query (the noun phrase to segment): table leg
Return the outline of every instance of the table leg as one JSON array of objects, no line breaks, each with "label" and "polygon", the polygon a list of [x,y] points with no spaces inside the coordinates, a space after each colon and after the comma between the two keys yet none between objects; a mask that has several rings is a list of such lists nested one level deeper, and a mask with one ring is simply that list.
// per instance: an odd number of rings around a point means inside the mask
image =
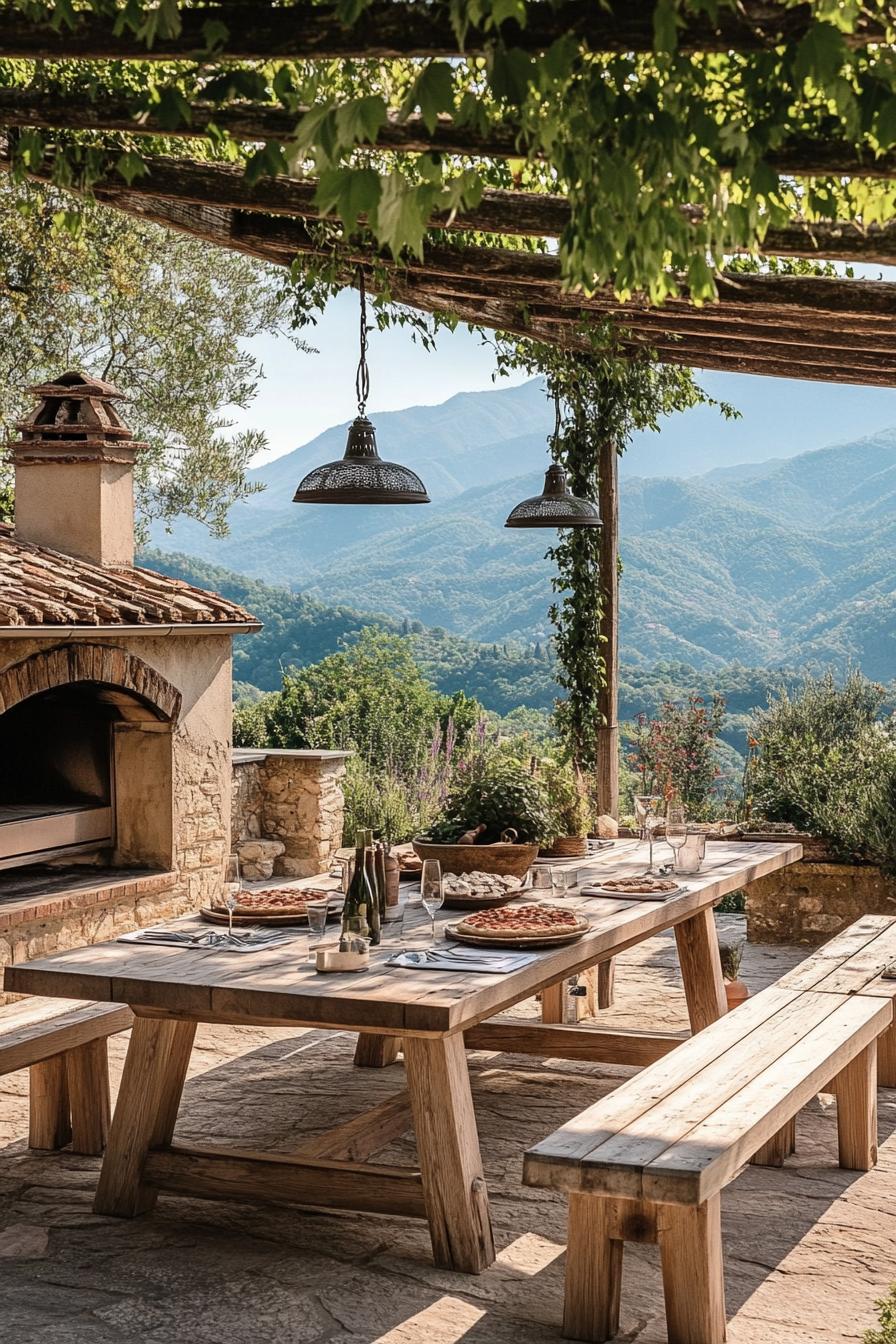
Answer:
[{"label": "table leg", "polygon": [[565,1020],[565,1001],[567,993],[566,980],[560,980],[554,984],[544,987],[541,992],[541,1021],[546,1024],[563,1024]]},{"label": "table leg", "polygon": [[675,926],[675,936],[691,1028],[696,1033],[725,1015],[727,1008],[714,916],[711,908],[707,908]]},{"label": "table leg", "polygon": [[161,1018],[136,1017],[134,1024],[94,1204],[95,1213],[131,1217],[152,1209],[157,1193],[142,1182],[143,1165],[148,1150],[169,1145],[173,1132],[196,1029],[195,1023]]},{"label": "table leg", "polygon": [[355,1067],[382,1068],[395,1063],[401,1048],[401,1037],[389,1036],[365,1032],[359,1033],[354,1056]]},{"label": "table leg", "polygon": [[463,1035],[458,1033],[447,1037],[429,1038],[406,1037],[403,1045],[406,1070],[434,1260],[438,1266],[468,1273],[480,1273],[495,1260],[487,1189],[483,1173],[476,1122],[472,1102]]}]

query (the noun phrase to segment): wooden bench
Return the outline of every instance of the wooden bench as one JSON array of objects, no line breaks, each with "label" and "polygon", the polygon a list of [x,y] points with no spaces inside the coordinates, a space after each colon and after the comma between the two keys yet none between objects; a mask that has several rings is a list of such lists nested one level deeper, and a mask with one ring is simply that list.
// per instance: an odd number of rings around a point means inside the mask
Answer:
[{"label": "wooden bench", "polygon": [[[792,1148],[792,1120],[820,1089],[832,1088],[837,1095],[840,1166],[865,1171],[876,1162],[877,1039],[893,1027],[893,1002],[889,993],[842,992],[829,986],[803,988],[793,972],[790,985],[775,985],[680,1045],[525,1154],[524,1182],[569,1191],[569,1225],[563,1334],[569,1338],[592,1341],[610,1340],[618,1331],[623,1242],[658,1242],[661,1258],[668,1336],[672,1344],[719,1344],[726,1337],[719,1194],[748,1160],[778,1165]],[[841,968],[847,958],[835,955],[832,960]]]},{"label": "wooden bench", "polygon": [[0,1008],[0,1077],[26,1067],[30,1068],[29,1115],[29,1147],[37,1149],[59,1149],[70,1142],[72,1152],[93,1155],[102,1154],[108,1134],[110,1110],[107,1037],[132,1027],[133,1015],[125,1005],[39,997],[31,997]]}]

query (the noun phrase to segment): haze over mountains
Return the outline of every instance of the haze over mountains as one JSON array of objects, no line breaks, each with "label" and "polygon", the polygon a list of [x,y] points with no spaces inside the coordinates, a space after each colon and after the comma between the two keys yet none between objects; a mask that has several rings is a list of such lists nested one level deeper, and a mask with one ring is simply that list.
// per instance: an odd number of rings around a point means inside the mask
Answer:
[{"label": "haze over mountains", "polygon": [[[705,407],[670,420],[659,435],[642,436],[621,462],[622,642],[627,662],[676,658],[706,668],[738,660],[750,666],[857,661],[870,676],[890,679],[896,666],[896,427],[896,392],[705,375],[711,394],[738,403],[746,415],[733,425]],[[266,491],[231,512],[231,536],[217,542],[196,524],[178,523],[172,536],[156,532],[155,543],[332,602],[417,620],[483,641],[544,638],[551,593],[545,534],[505,531],[502,524],[513,503],[540,490],[550,418],[542,387],[534,381],[516,388],[460,395],[438,407],[419,407],[375,417],[381,452],[420,471],[434,502],[422,508],[297,507],[290,502],[298,480],[312,465],[342,455],[346,426],[335,427],[303,447],[259,469]]]}]

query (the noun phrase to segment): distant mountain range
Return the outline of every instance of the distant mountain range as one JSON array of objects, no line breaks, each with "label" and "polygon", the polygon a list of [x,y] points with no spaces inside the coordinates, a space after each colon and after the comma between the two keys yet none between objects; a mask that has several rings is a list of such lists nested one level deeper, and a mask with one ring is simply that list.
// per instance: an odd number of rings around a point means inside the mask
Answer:
[{"label": "distant mountain range", "polygon": [[[621,495],[622,605],[621,645],[627,662],[647,665],[670,658],[708,669],[736,661],[755,666],[858,663],[871,676],[889,680],[896,664],[896,427],[781,459],[735,463],[726,444],[733,427],[712,416],[715,451],[701,420],[688,446],[680,443],[687,415],[671,421],[661,435],[635,445],[624,461]],[[297,481],[312,465],[342,454],[344,425],[257,471],[267,490],[232,511],[230,537],[216,541],[195,524],[181,523],[156,542],[246,575],[291,588],[326,606],[341,605],[413,620],[479,641],[544,641],[551,593],[544,534],[504,531],[503,522],[514,502],[539,490],[546,457],[547,409],[542,387],[535,381],[516,388],[457,396],[440,406],[418,408],[376,417],[381,452],[413,466],[427,483],[434,502],[426,508],[339,508],[290,504]],[[640,457],[664,452],[675,476],[632,476]],[[860,432],[879,411],[856,402],[852,422]],[[867,403],[867,389],[811,388],[812,398],[856,392]],[[770,450],[781,446],[780,429],[767,435]],[[791,425],[800,433],[799,407],[792,407]],[[714,387],[716,395],[732,397],[731,389]]]}]

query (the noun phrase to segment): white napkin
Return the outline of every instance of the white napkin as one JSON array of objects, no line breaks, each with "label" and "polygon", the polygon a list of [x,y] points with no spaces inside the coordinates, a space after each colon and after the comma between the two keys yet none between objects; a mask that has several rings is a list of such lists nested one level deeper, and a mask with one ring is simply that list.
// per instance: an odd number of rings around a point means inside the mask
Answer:
[{"label": "white napkin", "polygon": [[303,931],[286,928],[269,930],[265,929],[235,930],[232,940],[228,937],[227,929],[174,929],[160,926],[133,931],[122,935],[116,941],[128,943],[147,943],[191,950],[239,953],[252,953],[283,944],[303,935]]},{"label": "white napkin", "polygon": [[438,949],[427,953],[414,951],[397,953],[387,959],[386,965],[417,970],[447,970],[471,973],[483,973],[506,974],[525,966],[536,960],[535,954],[520,952],[494,953],[486,950],[478,951],[464,949],[463,955],[450,949]]}]

